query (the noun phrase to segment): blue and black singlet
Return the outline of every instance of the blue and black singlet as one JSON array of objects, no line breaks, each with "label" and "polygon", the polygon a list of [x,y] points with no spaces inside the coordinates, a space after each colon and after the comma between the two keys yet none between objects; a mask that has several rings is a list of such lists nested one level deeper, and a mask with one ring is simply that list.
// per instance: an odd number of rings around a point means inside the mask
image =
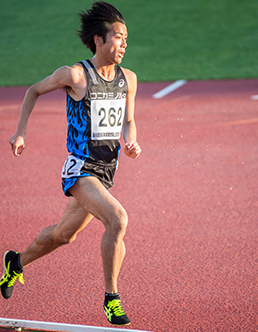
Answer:
[{"label": "blue and black singlet", "polygon": [[91,61],[81,61],[85,70],[87,81],[87,88],[86,95],[79,101],[75,101],[67,92],[67,119],[68,123],[67,144],[67,149],[70,154],[64,164],[61,175],[62,177],[62,184],[65,195],[70,196],[69,190],[75,183],[79,177],[93,176],[99,179],[106,189],[110,189],[113,185],[113,179],[115,174],[120,148],[120,139],[123,123],[128,86],[126,78],[121,68],[117,64],[115,67],[116,75],[112,81],[107,81],[99,76]]},{"label": "blue and black singlet", "polygon": [[125,107],[125,103],[128,90],[127,80],[121,68],[117,64],[115,68],[116,72],[114,80],[108,81],[100,77],[92,63],[88,60],[82,62],[85,69],[87,80],[87,91],[85,97],[79,101],[74,101],[67,92],[67,118],[68,124],[67,147],[68,152],[83,160],[90,160],[94,162],[115,163],[118,157],[120,146],[120,138],[123,121]]}]

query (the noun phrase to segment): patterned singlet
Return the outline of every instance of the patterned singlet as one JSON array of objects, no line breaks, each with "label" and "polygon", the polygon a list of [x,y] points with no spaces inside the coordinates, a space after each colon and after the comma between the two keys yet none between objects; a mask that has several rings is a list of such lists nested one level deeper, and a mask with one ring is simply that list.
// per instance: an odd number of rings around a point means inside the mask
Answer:
[{"label": "patterned singlet", "polygon": [[85,70],[87,81],[87,89],[85,97],[79,101],[75,101],[67,92],[67,119],[68,123],[67,150],[73,155],[82,160],[97,163],[104,163],[115,164],[118,158],[120,147],[120,139],[125,109],[126,98],[128,91],[128,86],[126,78],[121,68],[117,64],[115,67],[116,75],[113,81],[107,81],[99,76],[95,68],[91,62],[88,60],[81,62]]}]

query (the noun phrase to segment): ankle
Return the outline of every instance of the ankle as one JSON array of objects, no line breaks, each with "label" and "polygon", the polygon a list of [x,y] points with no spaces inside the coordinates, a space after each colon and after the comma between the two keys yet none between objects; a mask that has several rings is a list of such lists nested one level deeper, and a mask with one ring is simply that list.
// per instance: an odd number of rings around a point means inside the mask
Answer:
[{"label": "ankle", "polygon": [[17,272],[17,273],[21,273],[23,270],[23,269],[20,263],[20,254],[17,255],[13,258],[11,262],[13,270]]},{"label": "ankle", "polygon": [[119,294],[118,292],[113,294],[111,293],[107,293],[106,291],[105,296],[105,303],[106,303],[115,299],[120,299]]}]

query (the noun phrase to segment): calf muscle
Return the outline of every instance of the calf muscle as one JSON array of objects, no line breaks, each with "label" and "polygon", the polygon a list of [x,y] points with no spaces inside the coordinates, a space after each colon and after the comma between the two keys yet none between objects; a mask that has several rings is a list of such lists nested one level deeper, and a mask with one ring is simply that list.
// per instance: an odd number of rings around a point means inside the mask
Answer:
[{"label": "calf muscle", "polygon": [[33,243],[26,249],[20,254],[20,264],[24,267],[28,265],[37,259],[53,251],[62,245],[70,243],[75,240],[77,234],[89,223],[93,216],[81,206],[82,205],[73,198],[72,197],[61,219],[58,224],[47,227],[40,232]]},{"label": "calf muscle", "polygon": [[103,223],[106,228],[102,238],[101,247],[102,258],[106,291],[109,293],[117,293],[117,281],[120,270],[125,254],[125,245],[123,241],[127,227],[128,219],[126,212],[119,202],[110,194],[96,178],[91,177],[79,178],[74,186],[70,190],[71,194],[79,201],[84,208],[88,210]]}]

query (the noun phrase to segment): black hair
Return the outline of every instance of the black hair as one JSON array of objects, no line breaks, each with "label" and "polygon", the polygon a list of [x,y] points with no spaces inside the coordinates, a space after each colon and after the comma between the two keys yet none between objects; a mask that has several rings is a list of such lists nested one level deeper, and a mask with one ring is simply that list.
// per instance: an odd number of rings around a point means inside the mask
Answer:
[{"label": "black hair", "polygon": [[122,15],[114,6],[103,1],[98,1],[93,4],[91,9],[85,11],[81,11],[79,14],[81,25],[81,29],[77,30],[77,34],[80,38],[83,44],[92,51],[94,55],[96,52],[96,46],[94,40],[95,35],[102,37],[104,44],[106,40],[106,36],[108,32],[112,31],[112,24],[119,22],[125,25],[125,21]]}]

